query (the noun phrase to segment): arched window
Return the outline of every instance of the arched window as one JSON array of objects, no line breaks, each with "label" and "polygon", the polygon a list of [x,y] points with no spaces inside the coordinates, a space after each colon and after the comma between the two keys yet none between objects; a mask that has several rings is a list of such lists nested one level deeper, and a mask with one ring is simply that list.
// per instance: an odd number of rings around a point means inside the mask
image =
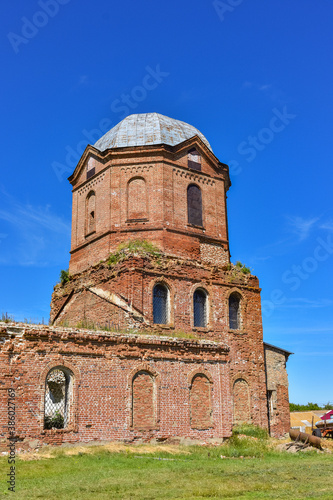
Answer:
[{"label": "arched window", "polygon": [[143,178],[134,178],[129,181],[128,186],[127,194],[128,219],[147,219],[147,202],[146,183]]},{"label": "arched window", "polygon": [[202,289],[196,289],[193,295],[193,309],[194,327],[207,327],[207,293]]},{"label": "arched window", "polygon": [[144,430],[154,429],[156,423],[155,412],[155,405],[154,403],[155,397],[154,377],[146,371],[139,371],[134,377],[132,383],[132,424],[134,428]]},{"label": "arched window", "polygon": [[66,428],[69,421],[70,413],[70,393],[72,389],[72,373],[67,368],[61,367],[57,367],[50,370],[46,378],[45,391],[44,416],[44,429],[50,429],[54,428],[59,429]]},{"label": "arched window", "polygon": [[96,215],[95,208],[96,200],[95,202],[96,197],[94,192],[92,191],[87,195],[86,202],[86,233],[87,235],[95,231],[96,231]]},{"label": "arched window", "polygon": [[199,226],[203,226],[202,205],[202,197],[200,188],[196,184],[192,184],[188,186],[187,193],[188,218],[188,223]]},{"label": "arched window", "polygon": [[168,312],[169,304],[169,292],[168,288],[164,285],[160,284],[155,284],[153,291],[153,322],[156,324],[167,324],[168,322],[169,310]]},{"label": "arched window", "polygon": [[240,329],[241,320],[240,313],[240,301],[241,297],[240,296],[236,291],[229,296],[229,328],[235,330]]},{"label": "arched window", "polygon": [[212,418],[211,383],[205,375],[199,373],[193,377],[190,390],[190,420],[191,428],[198,429],[206,429],[212,426]]},{"label": "arched window", "polygon": [[188,151],[188,167],[195,170],[201,171],[201,157],[198,151],[194,148],[193,148]]}]

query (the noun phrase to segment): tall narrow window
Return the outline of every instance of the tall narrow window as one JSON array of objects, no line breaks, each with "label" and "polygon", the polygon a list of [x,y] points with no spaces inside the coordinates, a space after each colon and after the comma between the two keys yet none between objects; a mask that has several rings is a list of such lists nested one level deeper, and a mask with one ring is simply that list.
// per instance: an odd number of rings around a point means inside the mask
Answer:
[{"label": "tall narrow window", "polygon": [[188,223],[199,226],[203,226],[202,203],[202,196],[200,188],[196,185],[192,184],[188,186],[187,193],[188,217]]},{"label": "tall narrow window", "polygon": [[161,284],[156,284],[153,290],[153,322],[156,324],[168,324],[168,304],[169,292],[166,286]]},{"label": "tall narrow window", "polygon": [[95,231],[96,231],[96,218],[95,205],[96,203],[95,198],[96,198],[95,194],[92,190],[88,195],[86,199],[86,234],[89,234]]},{"label": "tall narrow window", "polygon": [[146,183],[143,178],[134,178],[129,181],[127,194],[128,198],[128,219],[144,219],[148,218],[147,209],[147,202]]},{"label": "tall narrow window", "polygon": [[194,323],[194,327],[207,327],[207,295],[205,291],[201,289],[197,289],[194,293],[193,298],[193,305]]},{"label": "tall narrow window", "polygon": [[201,171],[201,157],[198,151],[194,148],[193,148],[188,151],[188,167],[195,170]]},{"label": "tall narrow window", "polygon": [[66,368],[58,367],[51,370],[46,377],[45,395],[44,414],[44,428],[47,429],[53,429],[51,428],[61,429],[67,426],[69,419],[69,404],[71,373]]},{"label": "tall narrow window", "polygon": [[237,292],[233,293],[229,296],[229,325],[230,329],[234,329],[235,330],[240,329],[240,295]]}]

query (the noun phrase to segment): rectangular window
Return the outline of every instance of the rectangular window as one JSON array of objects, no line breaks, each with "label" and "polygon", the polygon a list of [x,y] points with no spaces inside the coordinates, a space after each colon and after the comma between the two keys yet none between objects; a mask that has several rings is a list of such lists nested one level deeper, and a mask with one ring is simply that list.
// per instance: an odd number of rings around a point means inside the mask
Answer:
[{"label": "rectangular window", "polygon": [[87,171],[87,179],[91,178],[95,173],[95,167],[91,168],[88,170]]}]

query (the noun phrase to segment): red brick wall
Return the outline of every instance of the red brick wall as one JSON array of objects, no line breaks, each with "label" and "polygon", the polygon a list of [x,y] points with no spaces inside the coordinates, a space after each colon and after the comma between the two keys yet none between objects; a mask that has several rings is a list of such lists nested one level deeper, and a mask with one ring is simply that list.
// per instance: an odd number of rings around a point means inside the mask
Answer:
[{"label": "red brick wall", "polygon": [[209,379],[204,375],[198,374],[194,376],[192,381],[190,397],[191,411],[191,427],[194,429],[209,429],[212,425],[211,412],[212,414],[211,395],[211,385]]},{"label": "red brick wall", "polygon": [[[133,329],[146,332],[153,331],[160,334],[177,335],[180,331],[197,337],[225,343],[230,347],[230,376],[233,381],[239,378],[245,378],[249,384],[250,404],[250,419],[254,424],[268,427],[267,414],[266,385],[259,288],[258,281],[255,277],[207,264],[192,263],[191,261],[162,256],[158,258],[149,258],[131,257],[109,269],[104,263],[79,275],[63,288],[58,288],[54,294],[52,306],[52,319],[64,300],[63,295],[73,289],[74,294],[56,320],[56,324],[76,326],[83,315],[89,322],[104,326],[108,321],[114,329]],[[152,290],[156,282],[166,283],[170,291],[170,324],[161,326],[153,324]],[[193,328],[193,293],[198,286],[206,290],[208,295],[208,328]],[[237,290],[241,297],[241,322],[239,330],[229,330],[228,303],[229,294]],[[134,313],[125,310],[88,291],[85,286],[94,287],[103,292],[114,293],[125,300],[125,306],[134,308]],[[229,390],[233,391],[233,382]]]},{"label": "red brick wall", "polygon": [[233,388],[233,404],[234,424],[247,423],[251,423],[251,407],[249,387],[247,382],[243,379],[238,378],[234,383]]},{"label": "red brick wall", "polygon": [[271,435],[278,437],[288,433],[290,428],[290,414],[289,405],[288,382],[288,378],[286,368],[286,364],[288,357],[287,353],[279,349],[264,343],[265,349],[265,360],[267,384],[267,390],[270,391],[270,399],[268,407],[269,415],[270,416],[269,423],[270,431]]},{"label": "red brick wall", "polygon": [[[71,274],[81,271],[107,257],[124,240],[143,238],[152,241],[163,250],[174,255],[186,255],[200,259],[200,244],[205,241],[221,245],[226,252],[226,263],[229,258],[226,212],[226,194],[229,184],[228,170],[222,168],[215,155],[204,153],[201,172],[190,170],[187,165],[187,151],[191,147],[183,145],[174,148],[159,146],[129,148],[111,151],[97,158],[93,149],[83,158],[73,179],[72,237],[70,269]],[[187,215],[187,187],[194,182],[201,188],[203,207],[203,229],[188,224]],[[96,232],[87,236],[85,229],[86,223],[86,197],[92,189],[96,195],[95,217],[96,221]],[[89,161],[94,161],[95,174],[92,178],[86,179],[86,166]]]},{"label": "red brick wall", "polygon": [[153,376],[147,372],[142,371],[135,376],[132,383],[132,416],[133,428],[139,430],[153,430],[156,426],[155,403],[155,392],[154,388],[155,382]]},{"label": "red brick wall", "polygon": [[[178,339],[171,340],[165,337],[125,335],[26,325],[13,331],[10,327],[0,323],[0,371],[3,377],[0,406],[1,411],[0,432],[0,448],[6,449],[7,423],[6,413],[7,403],[7,389],[12,386],[16,392],[16,418],[18,443],[16,447],[27,446],[30,441],[36,439],[40,442],[58,444],[65,442],[100,440],[132,440],[181,436],[204,440],[226,437],[231,433],[231,405],[229,372],[227,363],[228,352],[223,345]],[[49,370],[56,366],[62,366],[73,373],[73,394],[71,406],[71,419],[67,429],[57,430],[43,430],[43,408],[45,393],[45,381]],[[204,430],[192,429],[190,419],[190,393],[189,380],[193,373],[208,373],[212,381],[212,427]],[[152,427],[153,415],[151,407],[152,395],[152,380],[150,376],[154,379],[154,418],[157,424]]]}]

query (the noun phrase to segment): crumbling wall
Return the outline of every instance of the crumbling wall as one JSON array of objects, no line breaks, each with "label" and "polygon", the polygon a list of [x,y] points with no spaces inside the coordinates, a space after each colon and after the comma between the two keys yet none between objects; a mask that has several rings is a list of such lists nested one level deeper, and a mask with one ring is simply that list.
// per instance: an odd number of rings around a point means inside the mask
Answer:
[{"label": "crumbling wall", "polygon": [[269,419],[269,425],[271,436],[280,437],[288,433],[290,428],[290,414],[289,405],[288,382],[288,377],[286,368],[286,364],[289,353],[273,346],[264,343],[265,351],[265,360],[267,384],[267,408]]},{"label": "crumbling wall", "polygon": [[[127,255],[125,259],[110,267],[105,262],[74,276],[64,287],[56,286],[53,296],[51,307],[51,318],[55,320],[56,325],[73,326],[95,325],[122,331],[153,332],[157,334],[184,335],[226,343],[230,348],[230,376],[232,381],[230,390],[233,394],[233,384],[237,377],[246,379],[249,387],[249,416],[247,420],[267,428],[267,413],[266,386],[259,283],[257,278],[235,267],[210,265],[164,255],[158,257],[148,256]],[[165,325],[157,325],[153,323],[153,286],[160,282],[166,284],[170,293],[170,313],[169,323]],[[193,327],[193,292],[199,286],[206,290],[208,298],[207,307],[208,322],[206,327]],[[229,325],[229,295],[236,290],[241,298],[240,307],[241,320],[239,329],[233,331]],[[236,400],[242,398],[236,394]],[[68,298],[64,302],[64,294]]]},{"label": "crumbling wall", "polygon": [[[17,448],[42,444],[60,444],[66,442],[83,442],[95,440],[117,440],[128,441],[156,439],[179,436],[202,440],[219,439],[230,436],[232,424],[230,386],[228,363],[228,348],[222,343],[143,335],[130,335],[28,325],[12,328],[0,323],[0,371],[2,375],[0,395],[1,420],[0,425],[0,448],[6,450],[8,432],[6,411],[8,388],[15,389],[16,428]],[[55,367],[71,375],[71,389],[67,406],[68,419],[63,428],[45,428],[45,416],[50,415],[45,405],[49,398],[47,378]],[[211,425],[199,417],[200,430],[191,426],[190,399],[190,382],[193,372],[210,376],[211,383]]]}]

